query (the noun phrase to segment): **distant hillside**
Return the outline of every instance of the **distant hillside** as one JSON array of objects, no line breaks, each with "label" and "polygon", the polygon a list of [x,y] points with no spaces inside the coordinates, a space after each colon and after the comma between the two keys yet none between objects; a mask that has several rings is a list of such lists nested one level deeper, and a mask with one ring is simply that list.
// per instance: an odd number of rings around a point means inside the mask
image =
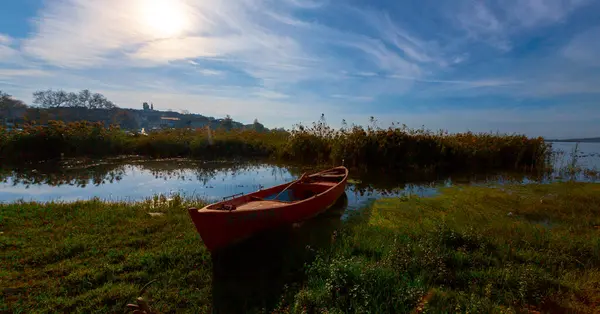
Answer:
[{"label": "distant hillside", "polygon": [[221,128],[232,129],[255,129],[261,131],[269,131],[262,124],[257,121],[251,124],[245,124],[235,121],[230,117],[219,118],[209,117],[198,114],[182,113],[170,111],[163,111],[147,109],[124,109],[120,108],[104,109],[93,109],[78,107],[45,108],[33,107],[25,107],[18,110],[13,110],[10,115],[5,115],[0,112],[0,126],[5,122],[10,122],[18,124],[22,124],[28,121],[35,121],[40,124],[44,124],[51,120],[57,120],[67,122],[79,121],[84,120],[94,122],[100,122],[106,125],[117,124],[121,126],[121,128],[131,130],[137,130],[144,128],[149,131],[153,129],[172,128],[201,128],[209,126],[213,129]]},{"label": "distant hillside", "polygon": [[585,142],[596,143],[600,143],[600,137],[595,137],[593,138],[589,138],[571,139],[561,139],[563,140],[558,139],[554,139],[546,140],[548,142]]},{"label": "distant hillside", "polygon": [[154,110],[154,104],[144,102],[141,109],[129,109],[121,108],[101,94],[92,92],[86,89],[78,92],[69,92],[62,90],[54,90],[50,89],[33,92],[34,99],[32,103],[36,106],[30,106],[8,94],[0,91],[0,126],[11,128],[21,124],[33,122],[44,125],[53,120],[66,122],[83,121],[98,122],[107,125],[119,125],[122,129],[137,130],[143,128],[148,131],[156,129],[175,128],[189,128],[193,129],[208,127],[213,129],[222,128],[227,130],[240,129],[251,129],[259,131],[269,131],[257,119],[251,124],[245,124],[235,121],[228,115],[220,119],[190,113],[186,111],[179,112]]}]

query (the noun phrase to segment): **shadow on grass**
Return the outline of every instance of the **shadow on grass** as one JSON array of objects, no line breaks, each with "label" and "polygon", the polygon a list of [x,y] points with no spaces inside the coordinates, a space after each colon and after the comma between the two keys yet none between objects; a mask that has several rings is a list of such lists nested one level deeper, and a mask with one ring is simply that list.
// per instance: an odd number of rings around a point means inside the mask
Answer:
[{"label": "shadow on grass", "polygon": [[332,238],[342,222],[341,217],[346,209],[348,200],[347,195],[343,194],[334,205],[325,212],[300,225],[288,226],[258,234],[247,240],[212,254],[213,272],[213,313],[248,313],[270,311],[275,308],[288,287],[292,286],[301,280],[304,273],[304,265],[313,259],[317,250],[327,249],[331,244]]}]

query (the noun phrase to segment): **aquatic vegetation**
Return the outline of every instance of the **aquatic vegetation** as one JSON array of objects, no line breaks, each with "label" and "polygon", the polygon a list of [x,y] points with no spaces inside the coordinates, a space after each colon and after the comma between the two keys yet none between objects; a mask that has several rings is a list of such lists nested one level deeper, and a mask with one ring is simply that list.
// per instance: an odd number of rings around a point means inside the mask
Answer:
[{"label": "aquatic vegetation", "polygon": [[551,147],[541,138],[531,138],[521,135],[505,135],[486,133],[461,133],[433,132],[423,129],[412,130],[406,127],[392,126],[386,129],[375,127],[345,126],[338,130],[332,128],[321,120],[309,127],[300,125],[289,131],[274,130],[261,132],[251,129],[242,130],[174,129],[151,132],[146,135],[137,133],[131,134],[116,127],[104,127],[101,123],[82,122],[66,123],[51,121],[47,126],[25,125],[22,131],[12,131],[0,130],[0,156],[7,161],[47,160],[63,157],[98,157],[122,155],[137,155],[155,158],[178,157],[189,157],[205,159],[236,158],[268,158],[307,164],[344,164],[351,167],[379,171],[436,170],[483,170],[487,169],[534,170],[541,171],[547,168]]},{"label": "aquatic vegetation", "polygon": [[486,169],[543,170],[548,166],[550,147],[542,138],[528,138],[522,135],[503,135],[487,133],[463,133],[451,134],[441,131],[436,133],[425,129],[410,129],[404,125],[400,127],[394,126],[384,129],[370,126],[366,128],[356,126],[334,130],[321,120],[310,127],[299,126],[291,132],[291,136],[283,151],[286,158],[293,160],[315,160],[337,164],[344,161],[347,166],[377,170],[482,170]]}]

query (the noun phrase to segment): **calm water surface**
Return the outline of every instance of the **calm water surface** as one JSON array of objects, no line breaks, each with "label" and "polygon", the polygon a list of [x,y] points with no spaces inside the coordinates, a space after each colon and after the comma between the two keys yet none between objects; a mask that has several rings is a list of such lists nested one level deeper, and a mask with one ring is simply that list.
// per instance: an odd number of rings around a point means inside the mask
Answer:
[{"label": "calm water surface", "polygon": [[[217,201],[229,196],[240,193],[250,193],[262,188],[292,181],[304,172],[298,169],[268,164],[258,164],[202,162],[187,160],[138,161],[126,160],[114,160],[91,165],[87,164],[62,168],[42,169],[12,170],[4,173],[3,180],[0,184],[0,198],[1,202],[28,201],[73,201],[90,199],[96,197],[110,201],[134,201],[143,200],[158,194],[169,196],[176,193],[186,197],[196,197],[211,201]],[[417,194],[423,196],[436,194],[436,186],[425,184],[406,184],[375,188],[373,184],[353,181],[347,185],[346,194],[348,199],[347,206],[351,208],[359,208],[372,199],[385,195],[407,193]]]},{"label": "calm water surface", "polygon": [[600,143],[565,143],[557,142],[552,144],[553,149],[559,152],[563,152],[563,155],[558,158],[557,166],[570,163],[574,154],[575,154],[577,163],[581,168],[600,170]]},{"label": "calm water surface", "polygon": [[[92,164],[72,164],[65,167],[50,166],[25,169],[8,169],[0,173],[0,202],[11,202],[19,200],[52,201],[72,201],[89,199],[95,197],[111,201],[123,200],[128,201],[142,200],[156,194],[170,195],[176,193],[191,197],[199,197],[213,202],[234,194],[253,192],[262,187],[267,187],[293,180],[303,173],[302,169],[266,164],[251,164],[224,162],[206,162],[186,160],[168,160],[150,161],[130,160],[110,160]],[[392,177],[370,176],[354,174],[347,188],[348,207],[358,207],[371,199],[387,195],[396,195],[410,193],[423,196],[434,195],[438,187],[459,184],[518,182],[534,182],[539,179],[525,175],[491,174],[435,175],[407,177]],[[560,152],[554,159],[555,166],[562,167],[569,165],[574,155],[578,165],[586,169],[600,170],[600,143],[553,143],[553,148]],[[558,174],[542,179],[549,182],[563,177]],[[579,176],[580,181],[587,179]]]}]

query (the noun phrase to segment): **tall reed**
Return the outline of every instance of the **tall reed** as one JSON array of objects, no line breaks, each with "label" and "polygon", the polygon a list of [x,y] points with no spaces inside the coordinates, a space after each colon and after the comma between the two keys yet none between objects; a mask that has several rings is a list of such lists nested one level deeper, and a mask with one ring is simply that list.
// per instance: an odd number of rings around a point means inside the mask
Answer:
[{"label": "tall reed", "polygon": [[451,134],[443,131],[435,132],[423,129],[411,129],[403,125],[386,128],[353,126],[334,129],[322,119],[309,126],[297,125],[290,131],[275,130],[263,132],[250,129],[239,130],[175,129],[152,132],[148,134],[128,133],[116,127],[105,127],[99,123],[83,122],[65,123],[52,120],[46,127],[33,124],[23,126],[22,131],[0,129],[0,158],[9,161],[47,160],[63,157],[100,157],[129,154],[158,158],[179,157],[189,157],[207,159],[236,158],[270,158],[299,163],[339,165],[343,163],[347,166],[371,170],[394,171],[416,170],[517,169],[543,170],[547,165],[550,148],[541,137],[529,138],[523,135],[507,135],[468,132]]}]

